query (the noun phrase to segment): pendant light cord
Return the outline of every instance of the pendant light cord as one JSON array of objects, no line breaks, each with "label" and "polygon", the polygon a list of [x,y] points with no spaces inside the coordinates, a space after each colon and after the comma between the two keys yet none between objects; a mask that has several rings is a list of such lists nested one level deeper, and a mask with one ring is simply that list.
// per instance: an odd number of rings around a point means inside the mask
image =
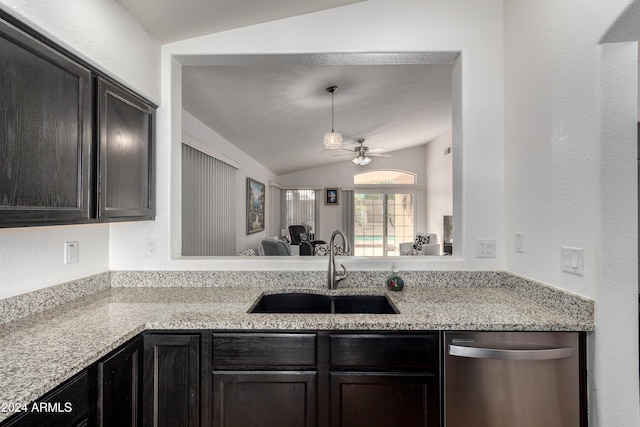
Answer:
[{"label": "pendant light cord", "polygon": [[332,128],[331,132],[334,132],[334,94],[335,90],[333,90],[332,92],[331,90],[332,102]]}]

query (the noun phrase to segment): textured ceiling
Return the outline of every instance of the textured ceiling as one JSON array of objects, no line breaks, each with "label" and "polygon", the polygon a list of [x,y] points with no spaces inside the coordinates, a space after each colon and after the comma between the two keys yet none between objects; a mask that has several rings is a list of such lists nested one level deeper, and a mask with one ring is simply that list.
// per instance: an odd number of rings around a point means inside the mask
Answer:
[{"label": "textured ceiling", "polygon": [[335,152],[323,149],[322,142],[323,134],[331,130],[331,95],[324,89],[335,84],[339,87],[334,96],[335,112],[335,130],[343,134],[346,148],[353,150],[357,138],[365,138],[367,147],[383,149],[387,152],[424,144],[451,128],[451,64],[339,65],[280,64],[276,62],[271,64],[203,66],[183,66],[183,108],[213,129],[223,137],[279,175],[339,161],[350,161],[349,157],[334,157]]}]

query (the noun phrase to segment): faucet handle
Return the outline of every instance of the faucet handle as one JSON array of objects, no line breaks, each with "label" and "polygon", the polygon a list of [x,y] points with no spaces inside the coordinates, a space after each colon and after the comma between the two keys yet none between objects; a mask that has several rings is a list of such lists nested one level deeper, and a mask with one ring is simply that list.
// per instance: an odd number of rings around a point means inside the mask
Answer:
[{"label": "faucet handle", "polygon": [[347,276],[347,271],[346,267],[342,264],[340,264],[343,270],[342,272],[337,272],[336,270],[336,276],[338,277],[338,281],[345,279]]}]

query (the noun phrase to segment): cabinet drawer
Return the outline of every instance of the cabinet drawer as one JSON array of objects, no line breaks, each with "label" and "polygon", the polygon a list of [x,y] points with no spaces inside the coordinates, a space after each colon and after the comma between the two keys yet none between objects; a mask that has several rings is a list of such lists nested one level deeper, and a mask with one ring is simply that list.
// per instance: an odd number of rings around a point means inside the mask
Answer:
[{"label": "cabinet drawer", "polygon": [[437,334],[330,334],[331,364],[332,369],[357,368],[378,369],[413,370],[438,369]]},{"label": "cabinet drawer", "polygon": [[213,362],[214,368],[223,369],[234,369],[251,367],[255,368],[266,367],[314,367],[316,363],[316,335],[309,333],[282,334],[278,333],[249,333],[245,334],[229,333],[213,334]]}]

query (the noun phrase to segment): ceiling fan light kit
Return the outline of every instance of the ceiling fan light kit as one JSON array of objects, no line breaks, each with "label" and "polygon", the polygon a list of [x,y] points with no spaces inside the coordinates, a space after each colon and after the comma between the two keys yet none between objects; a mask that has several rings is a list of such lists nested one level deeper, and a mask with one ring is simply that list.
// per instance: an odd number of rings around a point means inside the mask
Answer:
[{"label": "ceiling fan light kit", "polygon": [[368,155],[369,148],[363,145],[365,140],[364,138],[361,138],[356,141],[361,145],[353,150],[358,154],[352,161],[355,165],[361,166],[365,166],[369,164],[372,160]]},{"label": "ceiling fan light kit", "polygon": [[334,131],[334,94],[338,87],[336,86],[331,86],[325,89],[327,92],[331,93],[332,104],[331,113],[332,125],[331,132],[329,132],[324,135],[323,142],[325,149],[330,150],[335,150],[341,148],[343,139],[340,133]]},{"label": "ceiling fan light kit", "polygon": [[357,165],[359,166],[363,166],[367,165],[371,162],[371,158],[367,157],[363,155],[364,156],[359,156],[353,159],[352,162]]}]

